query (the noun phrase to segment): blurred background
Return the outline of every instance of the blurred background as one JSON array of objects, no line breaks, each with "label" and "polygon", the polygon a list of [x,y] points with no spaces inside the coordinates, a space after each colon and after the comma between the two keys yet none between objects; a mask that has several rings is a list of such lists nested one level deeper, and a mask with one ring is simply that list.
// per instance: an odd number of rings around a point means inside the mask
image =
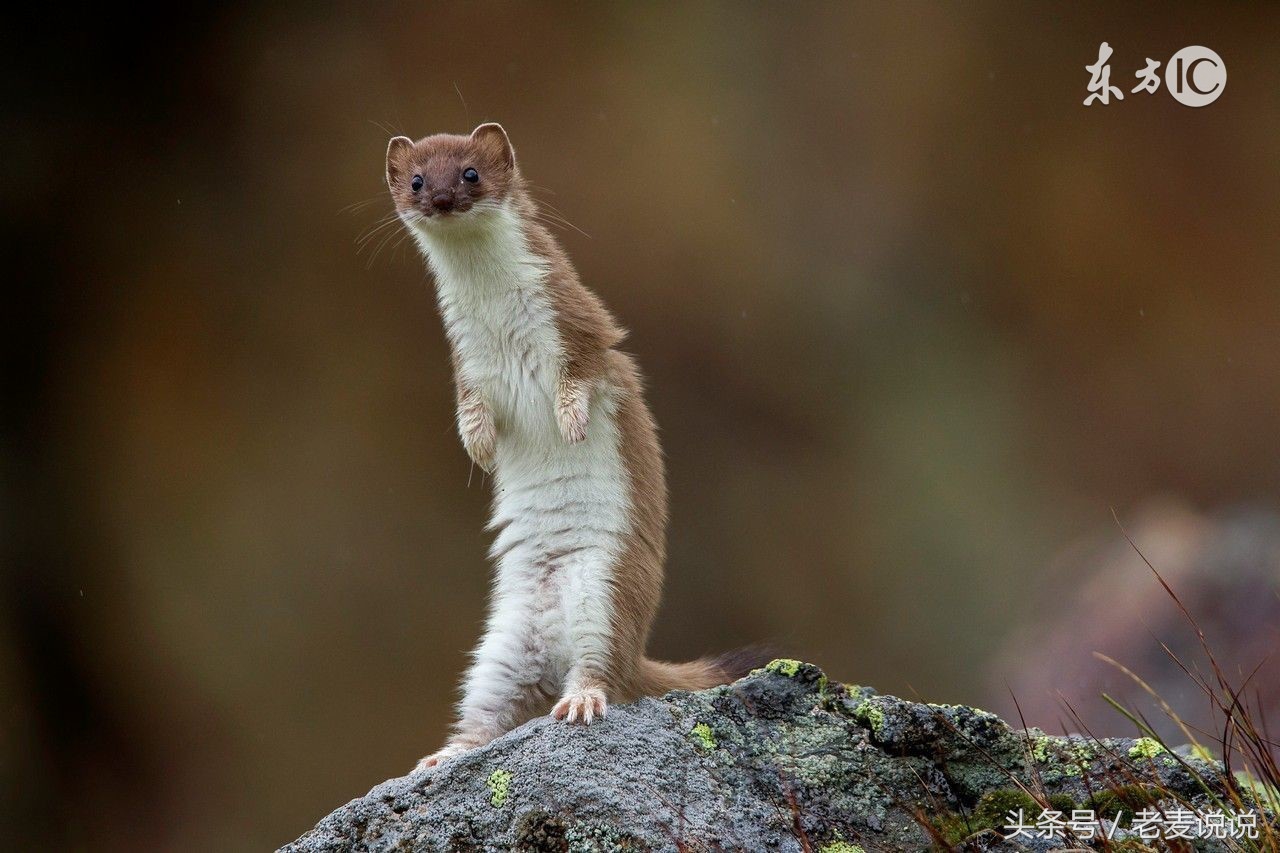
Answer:
[{"label": "blurred background", "polygon": [[[302,833],[330,809],[409,767],[442,740],[457,678],[481,625],[487,582],[486,492],[455,439],[449,363],[428,277],[408,244],[356,241],[390,209],[382,179],[386,139],[503,121],[540,196],[580,229],[560,232],[581,274],[628,326],[663,436],[672,495],[668,584],[652,652],[679,659],[766,639],[846,680],[929,701],[973,703],[1013,715],[1012,690],[1032,723],[1058,731],[1066,696],[1098,734],[1131,734],[1131,725],[1093,700],[1108,675],[1090,656],[1099,649],[1156,679],[1160,639],[1183,649],[1190,635],[1111,515],[1216,618],[1214,640],[1248,670],[1277,645],[1280,376],[1280,8],[1273,4],[612,4],[192,4],[166,18],[109,11],[11,21],[4,79],[3,212],[10,267],[0,428],[0,780],[9,849],[270,849]],[[1132,90],[1137,70],[1191,43],[1213,47],[1229,69],[1225,95],[1202,110]],[[1082,107],[1102,40],[1124,101]],[[1204,710],[1192,689],[1184,713]]]}]

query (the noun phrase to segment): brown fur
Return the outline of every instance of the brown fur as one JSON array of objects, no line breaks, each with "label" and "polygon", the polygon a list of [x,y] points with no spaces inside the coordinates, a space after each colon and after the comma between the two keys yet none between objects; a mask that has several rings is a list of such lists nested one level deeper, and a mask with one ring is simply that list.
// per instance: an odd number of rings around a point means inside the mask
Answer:
[{"label": "brown fur", "polygon": [[[530,250],[546,261],[549,271],[545,283],[565,352],[561,384],[561,405],[567,407],[578,390],[607,386],[615,394],[622,457],[629,476],[631,522],[627,545],[614,568],[612,642],[608,672],[583,672],[580,687],[604,689],[611,701],[625,701],[644,695],[659,695],[673,689],[699,690],[741,676],[745,660],[757,661],[761,654],[678,663],[650,660],[643,654],[661,595],[667,515],[667,494],[663,459],[654,421],[644,400],[641,377],[632,357],[615,349],[626,335],[600,299],[582,284],[573,266],[555,237],[541,224],[539,210],[529,194],[506,133],[495,123],[479,126],[470,136],[436,135],[414,142],[400,136],[390,142],[387,155],[387,180],[397,207],[437,216],[430,199],[437,191],[450,193],[458,213],[483,200],[508,200],[518,212]],[[473,184],[459,178],[467,167],[478,169],[480,180]],[[415,193],[410,185],[414,175],[422,176],[423,188]],[[458,388],[459,406],[469,405],[467,389]]]}]

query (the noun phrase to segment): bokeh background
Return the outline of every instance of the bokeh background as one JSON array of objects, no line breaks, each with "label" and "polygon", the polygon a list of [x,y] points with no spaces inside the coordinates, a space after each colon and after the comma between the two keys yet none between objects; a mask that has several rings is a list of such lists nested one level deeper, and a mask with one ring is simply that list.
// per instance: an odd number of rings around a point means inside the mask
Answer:
[{"label": "bokeh background", "polygon": [[[1097,689],[1085,663],[1094,647],[1141,664],[1181,630],[1145,566],[1124,543],[1111,511],[1197,595],[1221,563],[1198,559],[1223,524],[1262,525],[1240,557],[1251,585],[1214,594],[1223,645],[1239,642],[1249,667],[1276,644],[1275,600],[1280,404],[1280,8],[1273,4],[758,4],[224,3],[144,16],[113,8],[12,21],[4,64],[3,211],[9,253],[0,462],[0,778],[7,849],[269,850],[436,746],[485,605],[486,493],[455,439],[448,360],[427,274],[407,245],[356,242],[389,208],[382,179],[386,139],[503,121],[540,196],[580,229],[560,232],[580,271],[630,328],[668,456],[672,502],[668,585],[652,651],[680,659],[764,638],[846,680],[932,701],[975,703],[1012,714],[1009,687],[1047,729],[1062,719],[1056,691],[1085,707]],[[1083,108],[1089,65],[1103,40],[1113,45],[1112,80],[1129,92],[1147,56],[1163,61],[1184,44],[1210,45],[1228,66],[1226,94],[1201,110],[1180,106],[1165,91]],[[1100,711],[1088,721],[1100,733],[1130,733],[1122,718]]]}]

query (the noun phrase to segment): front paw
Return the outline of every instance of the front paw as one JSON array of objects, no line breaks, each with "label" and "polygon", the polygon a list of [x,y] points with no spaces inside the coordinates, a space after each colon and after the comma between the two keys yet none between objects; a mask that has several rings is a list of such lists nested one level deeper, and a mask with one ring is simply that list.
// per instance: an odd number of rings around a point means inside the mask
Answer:
[{"label": "front paw", "polygon": [[497,436],[496,429],[491,417],[483,415],[470,418],[460,426],[460,434],[464,448],[472,460],[487,473],[492,473],[495,463]]},{"label": "front paw", "polygon": [[417,762],[413,772],[420,772],[437,766],[467,751],[467,747],[455,744],[449,744],[434,753],[424,757]]},{"label": "front paw", "polygon": [[607,699],[605,693],[597,688],[583,688],[566,694],[552,709],[551,714],[554,718],[571,724],[580,721],[585,725],[590,725],[596,716],[603,718],[607,716]]}]

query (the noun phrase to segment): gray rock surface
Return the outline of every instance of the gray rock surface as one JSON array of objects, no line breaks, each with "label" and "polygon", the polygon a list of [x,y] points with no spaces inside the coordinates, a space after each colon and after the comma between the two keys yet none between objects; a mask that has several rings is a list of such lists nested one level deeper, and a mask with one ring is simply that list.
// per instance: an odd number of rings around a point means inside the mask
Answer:
[{"label": "gray rock surface", "polygon": [[1157,781],[1166,795],[1201,804],[1221,789],[1211,783],[1209,794],[1196,778],[1216,779],[1217,765],[1166,753],[1154,741],[1049,737],[1036,730],[1017,731],[992,714],[966,707],[919,704],[829,681],[819,668],[793,661],[777,661],[731,685],[613,707],[607,719],[584,729],[540,718],[439,768],[388,781],[333,812],[283,851],[539,851],[716,850],[856,852],[860,850],[921,850],[943,839],[978,849],[1054,849],[1065,845],[1039,841],[1005,842],[982,816],[1031,791],[1038,797],[1032,822],[1050,794],[1061,804],[1103,805],[1102,792],[1136,782]]}]

